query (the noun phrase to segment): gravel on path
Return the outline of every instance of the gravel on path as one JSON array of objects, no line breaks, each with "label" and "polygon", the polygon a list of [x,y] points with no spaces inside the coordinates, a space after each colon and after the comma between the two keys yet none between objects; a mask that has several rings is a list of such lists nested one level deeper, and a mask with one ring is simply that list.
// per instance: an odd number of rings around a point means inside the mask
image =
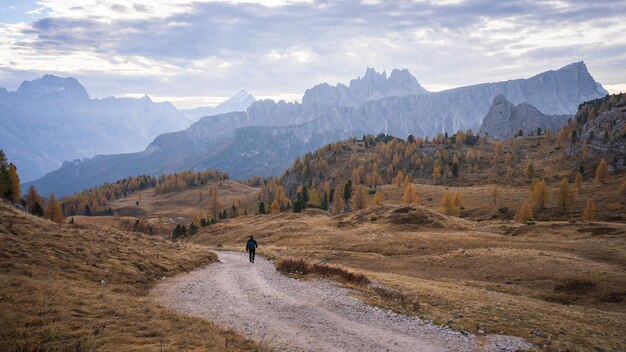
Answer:
[{"label": "gravel on path", "polygon": [[495,335],[487,336],[487,345],[478,349],[476,336],[455,331],[415,317],[411,317],[371,306],[350,297],[350,291],[331,281],[318,279],[300,280],[289,278],[277,272],[271,262],[257,255],[255,263],[248,263],[247,253],[229,252],[218,252],[219,262],[165,281],[155,288],[154,295],[159,302],[177,311],[207,319],[233,329],[250,338],[278,351],[479,351],[514,351],[533,348],[531,344],[518,337]]}]

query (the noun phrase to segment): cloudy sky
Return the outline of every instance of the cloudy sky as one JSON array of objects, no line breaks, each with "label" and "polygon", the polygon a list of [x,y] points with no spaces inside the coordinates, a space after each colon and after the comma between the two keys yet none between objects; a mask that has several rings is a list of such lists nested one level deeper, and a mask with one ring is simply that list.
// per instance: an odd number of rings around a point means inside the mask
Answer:
[{"label": "cloudy sky", "polygon": [[366,0],[327,1],[249,0],[212,1],[198,0],[0,0],[0,85],[14,91],[22,80],[33,79],[45,73],[76,77],[85,85],[92,97],[149,95],[156,100],[168,100],[180,107],[216,104],[244,88],[257,97],[292,100],[300,98],[305,89],[321,82],[336,84],[362,75],[367,67],[390,71],[394,68],[408,68],[425,88],[434,91],[470,84],[527,77],[577,61],[584,61],[593,76],[611,92],[626,91],[626,1],[580,0],[523,1],[519,0],[443,0],[386,1]]}]

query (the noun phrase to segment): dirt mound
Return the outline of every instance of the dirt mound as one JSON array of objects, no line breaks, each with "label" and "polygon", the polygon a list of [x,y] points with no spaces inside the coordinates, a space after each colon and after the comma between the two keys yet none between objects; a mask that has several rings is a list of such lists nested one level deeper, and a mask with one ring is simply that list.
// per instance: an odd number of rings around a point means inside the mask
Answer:
[{"label": "dirt mound", "polygon": [[390,224],[391,225],[406,227],[417,230],[421,228],[440,229],[471,230],[477,228],[474,222],[455,217],[447,216],[437,213],[420,206],[408,206],[384,205],[354,212],[349,214],[344,214],[336,217],[338,227],[352,226],[356,226],[368,223]]}]

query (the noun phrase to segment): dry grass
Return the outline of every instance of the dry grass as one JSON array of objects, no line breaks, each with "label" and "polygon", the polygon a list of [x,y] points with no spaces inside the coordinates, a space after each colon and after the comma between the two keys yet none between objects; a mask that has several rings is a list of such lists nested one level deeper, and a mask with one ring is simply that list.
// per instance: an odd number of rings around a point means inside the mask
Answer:
[{"label": "dry grass", "polygon": [[95,228],[81,225],[59,225],[15,210],[0,204],[0,326],[0,351],[160,351],[186,350],[219,351],[258,350],[258,346],[231,332],[225,331],[209,322],[177,314],[156,304],[147,296],[157,281],[214,261],[217,257],[204,248],[191,245],[179,245],[157,238],[110,229]]},{"label": "dry grass", "polygon": [[324,257],[333,265],[366,275],[378,289],[357,290],[356,294],[372,304],[431,319],[459,330],[517,335],[553,350],[587,351],[600,344],[608,351],[626,351],[626,303],[623,299],[626,292],[626,224],[599,222],[593,225],[565,222],[539,222],[535,225],[522,225],[506,221],[485,221],[477,222],[455,218],[447,218],[421,207],[408,210],[400,206],[387,205],[335,217],[316,210],[302,213],[243,217],[226,221],[202,230],[200,235],[190,240],[198,243],[241,250],[249,233],[254,234],[260,246],[257,252],[277,258],[300,258],[308,262],[318,262]]},{"label": "dry grass", "polygon": [[303,260],[283,259],[276,263],[276,269],[285,274],[307,275],[312,274],[324,277],[334,278],[351,285],[360,286],[364,286],[370,284],[370,280],[365,275],[352,272],[340,267],[314,263],[314,265]]},{"label": "dry grass", "polygon": [[[259,189],[246,186],[234,181],[227,180],[211,183],[206,186],[189,189],[181,192],[173,192],[160,195],[156,195],[153,188],[129,194],[126,198],[122,198],[114,201],[109,204],[112,209],[116,210],[119,216],[146,217],[153,219],[161,218],[165,221],[188,224],[194,215],[211,212],[208,190],[211,186],[217,188],[220,201],[224,207],[229,207],[238,200],[251,201],[255,200]],[[199,197],[202,192],[202,201]]]}]

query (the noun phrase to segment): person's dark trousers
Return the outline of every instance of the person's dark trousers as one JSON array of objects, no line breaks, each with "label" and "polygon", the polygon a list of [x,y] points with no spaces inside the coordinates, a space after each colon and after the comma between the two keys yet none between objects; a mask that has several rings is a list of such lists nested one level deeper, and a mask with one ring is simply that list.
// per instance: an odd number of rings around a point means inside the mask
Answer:
[{"label": "person's dark trousers", "polygon": [[255,250],[249,250],[249,254],[250,262],[254,262],[255,258]]}]

